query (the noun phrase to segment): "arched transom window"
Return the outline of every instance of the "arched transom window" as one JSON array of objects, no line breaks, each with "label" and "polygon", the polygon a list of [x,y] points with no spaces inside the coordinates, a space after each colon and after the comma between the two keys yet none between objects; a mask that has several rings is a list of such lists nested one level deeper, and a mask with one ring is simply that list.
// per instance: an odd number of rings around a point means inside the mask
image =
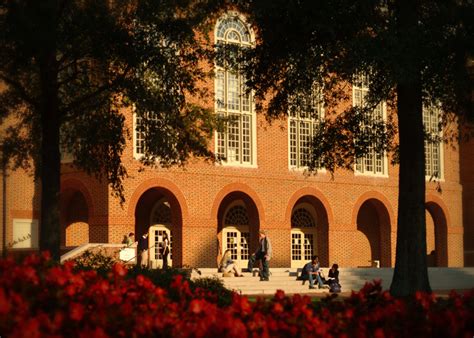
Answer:
[{"label": "arched transom window", "polygon": [[224,132],[217,133],[216,142],[217,153],[224,163],[238,165],[251,165],[255,163],[255,127],[256,121],[253,106],[253,95],[247,92],[245,85],[245,79],[240,69],[238,58],[241,48],[251,47],[251,34],[247,25],[238,16],[227,16],[218,21],[216,28],[216,47],[223,53],[219,53],[216,62],[215,95],[216,105],[216,112],[220,117],[228,118]]},{"label": "arched transom window", "polygon": [[315,227],[315,222],[313,217],[309,211],[307,209],[303,208],[298,208],[293,212],[291,220],[291,224],[293,228],[302,228]]},{"label": "arched transom window", "polygon": [[217,30],[217,37],[219,40],[223,40],[239,42],[243,42],[250,43],[250,33],[247,27],[241,20],[236,17],[229,16],[221,20],[218,25]]},{"label": "arched transom window", "polygon": [[165,201],[166,200],[162,200],[156,204],[152,211],[151,216],[151,224],[164,224],[166,225],[171,223],[171,210],[169,202]]},{"label": "arched transom window", "polygon": [[248,217],[247,210],[244,206],[238,205],[231,208],[230,208],[225,217],[225,224],[228,225],[240,226],[243,225],[249,225],[249,219]]}]

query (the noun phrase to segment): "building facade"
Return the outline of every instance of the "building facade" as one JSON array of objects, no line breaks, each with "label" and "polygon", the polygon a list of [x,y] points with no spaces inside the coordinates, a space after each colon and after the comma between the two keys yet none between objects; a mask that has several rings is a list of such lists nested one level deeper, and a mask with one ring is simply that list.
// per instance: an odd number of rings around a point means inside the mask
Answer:
[{"label": "building facade", "polygon": [[[313,128],[324,115],[324,106],[316,89],[314,96],[305,98],[307,108],[291,112],[287,118],[268,122],[263,114],[256,113],[251,94],[245,92],[243,75],[218,62],[215,67],[215,79],[208,84],[215,96],[214,110],[219,116],[232,117],[225,132],[216,133],[210,147],[225,159],[220,163],[210,163],[192,158],[184,168],[144,168],[140,162],[145,134],[136,131],[141,120],[131,111],[124,111],[127,126],[133,131],[133,137],[128,143],[122,159],[130,176],[124,181],[125,204],[121,205],[112,195],[109,187],[64,163],[61,184],[62,244],[66,249],[88,243],[120,243],[124,235],[133,232],[138,236],[146,232],[150,234],[151,261],[153,266],[161,266],[159,250],[164,231],[171,237],[171,264],[204,267],[215,267],[221,253],[228,248],[232,249],[232,258],[244,265],[256,247],[259,229],[265,229],[273,245],[272,267],[300,267],[317,253],[324,267],[336,262],[343,267],[372,266],[376,261],[383,267],[394,266],[397,228],[398,166],[390,165],[391,157],[374,151],[357,160],[353,171],[337,171],[333,176],[322,167],[313,175],[308,175],[306,169]],[[472,241],[462,236],[472,232],[473,165],[466,157],[473,153],[472,143],[454,147],[439,142],[425,144],[427,182],[426,187],[427,251],[429,265],[459,267],[465,264],[465,251],[473,250]],[[4,192],[1,205],[5,234],[1,238],[15,250],[38,246],[39,186],[24,172],[19,170],[3,176]],[[235,13],[229,13],[215,22],[214,41],[218,44],[253,45],[255,37],[243,18]],[[431,133],[438,133],[439,111],[431,106],[424,109],[424,126]],[[354,81],[351,105],[362,105],[367,88],[364,77]],[[382,104],[369,115],[367,121],[383,119],[395,113]]]}]

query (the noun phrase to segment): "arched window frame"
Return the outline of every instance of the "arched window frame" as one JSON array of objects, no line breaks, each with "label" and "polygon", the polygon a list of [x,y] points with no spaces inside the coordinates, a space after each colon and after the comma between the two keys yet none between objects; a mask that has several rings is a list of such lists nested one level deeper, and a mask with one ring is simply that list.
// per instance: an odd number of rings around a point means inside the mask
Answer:
[{"label": "arched window frame", "polygon": [[[233,71],[215,62],[215,73],[216,75],[214,83],[215,91],[215,111],[217,115],[230,120],[226,124],[226,130],[222,132],[216,132],[215,143],[216,154],[223,159],[220,163],[225,166],[257,167],[256,124],[256,118],[254,101],[252,91],[246,96],[244,85],[245,79],[239,71]],[[214,32],[214,36],[216,45],[221,43],[228,44],[239,44],[244,47],[253,47],[255,39],[253,31],[242,16],[235,12],[229,12],[217,20]],[[223,30],[221,25],[232,21],[238,23]]]}]

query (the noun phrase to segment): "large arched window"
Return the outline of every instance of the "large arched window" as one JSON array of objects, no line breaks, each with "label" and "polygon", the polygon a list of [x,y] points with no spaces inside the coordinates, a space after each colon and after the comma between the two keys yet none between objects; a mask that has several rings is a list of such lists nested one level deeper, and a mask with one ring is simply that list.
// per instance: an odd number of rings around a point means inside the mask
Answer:
[{"label": "large arched window", "polygon": [[245,79],[240,70],[240,66],[238,62],[238,56],[242,48],[252,47],[251,33],[247,25],[236,15],[226,15],[216,23],[216,44],[219,52],[216,61],[215,95],[216,105],[216,111],[219,116],[227,118],[226,129],[222,132],[217,133],[216,146],[218,156],[223,159],[223,163],[235,165],[254,165],[256,148],[255,141],[255,118],[252,93],[246,93]]}]

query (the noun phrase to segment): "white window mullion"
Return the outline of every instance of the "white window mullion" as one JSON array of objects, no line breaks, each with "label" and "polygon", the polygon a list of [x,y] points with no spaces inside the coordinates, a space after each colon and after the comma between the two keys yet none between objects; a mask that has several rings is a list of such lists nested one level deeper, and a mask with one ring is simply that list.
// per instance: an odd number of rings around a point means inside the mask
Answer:
[{"label": "white window mullion", "polygon": [[[224,104],[223,107],[216,102],[216,109],[221,109],[220,113],[225,114],[229,119],[226,131],[217,137],[217,145],[219,153],[225,153],[225,163],[229,164],[246,165],[250,165],[254,164],[254,131],[255,125],[254,120],[251,93],[246,95],[245,79],[240,72],[237,67],[228,68],[224,65],[225,68],[221,70],[222,76],[217,71],[216,84],[216,101],[223,100]],[[218,21],[216,28],[216,40],[218,45],[235,44],[246,46],[251,46],[250,39],[251,35],[248,28],[241,19],[236,16],[228,15]]]}]

